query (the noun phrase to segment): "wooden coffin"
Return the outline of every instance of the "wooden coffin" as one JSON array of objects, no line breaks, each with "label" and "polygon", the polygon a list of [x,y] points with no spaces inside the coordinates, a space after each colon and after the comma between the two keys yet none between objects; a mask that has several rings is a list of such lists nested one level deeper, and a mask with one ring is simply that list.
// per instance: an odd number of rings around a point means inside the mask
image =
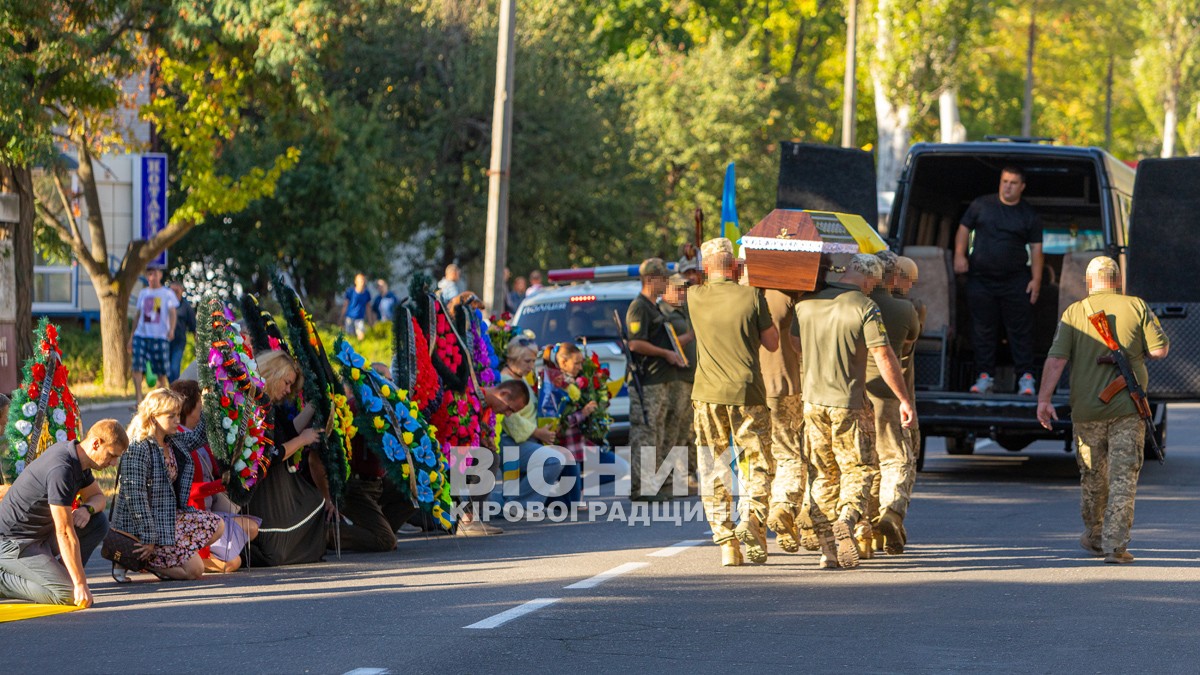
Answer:
[{"label": "wooden coffin", "polygon": [[862,251],[874,252],[884,247],[877,234],[878,248],[872,241],[861,247],[856,235],[862,236],[855,226],[847,227],[840,218],[846,215],[785,209],[776,209],[742,237],[741,241],[750,285],[759,288],[807,292],[815,289],[831,266],[843,265],[853,255]]}]

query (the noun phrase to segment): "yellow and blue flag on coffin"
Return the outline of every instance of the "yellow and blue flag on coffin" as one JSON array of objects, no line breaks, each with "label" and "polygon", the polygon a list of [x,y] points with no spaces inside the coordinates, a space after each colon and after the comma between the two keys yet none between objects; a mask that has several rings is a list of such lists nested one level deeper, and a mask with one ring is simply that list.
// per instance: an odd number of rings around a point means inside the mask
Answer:
[{"label": "yellow and blue flag on coffin", "polygon": [[735,163],[730,161],[725,173],[724,186],[722,200],[720,236],[730,239],[735,245],[735,254],[740,246],[741,236],[736,206],[736,178]]}]

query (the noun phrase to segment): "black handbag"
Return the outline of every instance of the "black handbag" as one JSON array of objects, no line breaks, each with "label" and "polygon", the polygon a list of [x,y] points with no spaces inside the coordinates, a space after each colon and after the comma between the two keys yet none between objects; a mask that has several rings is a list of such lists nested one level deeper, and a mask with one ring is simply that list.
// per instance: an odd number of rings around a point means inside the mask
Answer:
[{"label": "black handbag", "polygon": [[132,534],[112,526],[116,502],[121,497],[120,486],[120,465],[118,464],[116,484],[117,492],[109,509],[108,515],[110,526],[101,545],[101,557],[112,562],[114,566],[114,577],[116,577],[115,568],[118,565],[128,570],[138,572],[147,570],[146,561],[134,550],[142,544],[139,538]]}]

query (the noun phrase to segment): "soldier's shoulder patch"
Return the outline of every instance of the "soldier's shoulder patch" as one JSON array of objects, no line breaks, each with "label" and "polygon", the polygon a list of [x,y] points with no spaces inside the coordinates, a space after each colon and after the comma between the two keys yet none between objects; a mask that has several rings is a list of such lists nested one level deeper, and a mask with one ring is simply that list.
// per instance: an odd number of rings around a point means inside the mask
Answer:
[{"label": "soldier's shoulder patch", "polygon": [[641,325],[641,321],[629,321],[629,328],[631,333],[636,333],[640,331]]}]

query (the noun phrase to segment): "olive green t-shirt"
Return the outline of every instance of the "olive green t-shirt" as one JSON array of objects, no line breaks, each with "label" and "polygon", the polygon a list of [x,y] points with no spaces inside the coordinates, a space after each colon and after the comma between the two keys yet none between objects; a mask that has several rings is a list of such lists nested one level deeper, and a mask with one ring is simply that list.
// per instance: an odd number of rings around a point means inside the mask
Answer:
[{"label": "olive green t-shirt", "polygon": [[[885,288],[881,286],[869,295],[879,308],[890,344],[906,373],[910,372],[915,345],[920,333],[920,323],[917,311],[910,301],[895,297]],[[882,376],[873,358],[868,358],[866,365],[866,386],[868,394],[877,398],[895,398]]]},{"label": "olive green t-shirt", "polygon": [[[1120,375],[1115,365],[1097,364],[1095,358],[1111,354],[1088,319],[1083,302],[1079,301],[1070,305],[1064,312],[1047,356],[1067,359],[1070,363],[1070,400],[1072,421],[1083,422],[1109,419],[1137,413],[1127,391],[1120,392],[1104,405],[1098,395]],[[1135,376],[1143,388],[1147,387],[1148,377],[1144,356],[1147,352],[1167,346],[1168,340],[1157,318],[1142,299],[1107,289],[1093,292],[1088,299],[1093,310],[1107,315],[1115,337],[1126,353]]]},{"label": "olive green t-shirt", "polygon": [[[682,336],[691,331],[691,322],[688,308],[686,304],[675,307],[661,298],[658,305],[668,322],[674,329],[677,336]],[[673,368],[674,374],[676,380],[690,383],[694,381],[694,375],[696,368],[696,344],[694,339],[681,347],[688,362],[688,368]]]},{"label": "olive green t-shirt", "polygon": [[[645,341],[656,347],[669,350],[672,348],[665,326],[667,320],[655,303],[639,293],[627,309],[626,320],[629,340],[638,340]],[[648,386],[669,383],[674,377],[676,368],[663,358],[632,353],[633,358],[637,365],[642,386]]]},{"label": "olive green t-shirt", "polygon": [[822,290],[804,297],[796,306],[797,332],[801,341],[801,350],[804,355],[803,400],[807,403],[858,410],[863,404],[866,364],[870,356],[868,349],[889,345],[886,329],[878,306],[855,286],[841,283],[830,283]]},{"label": "olive green t-shirt", "polygon": [[697,343],[697,367],[692,393],[693,401],[737,406],[765,405],[765,392],[759,359],[760,333],[772,326],[771,314],[760,290],[730,281],[709,279],[705,284],[688,289],[688,306]]},{"label": "olive green t-shirt", "polygon": [[789,338],[795,318],[796,295],[777,290],[765,290],[763,294],[767,303],[774,324],[778,330],[780,337],[779,347],[774,353],[760,347],[760,359],[767,398],[773,398],[801,394],[800,371],[800,355]]}]

